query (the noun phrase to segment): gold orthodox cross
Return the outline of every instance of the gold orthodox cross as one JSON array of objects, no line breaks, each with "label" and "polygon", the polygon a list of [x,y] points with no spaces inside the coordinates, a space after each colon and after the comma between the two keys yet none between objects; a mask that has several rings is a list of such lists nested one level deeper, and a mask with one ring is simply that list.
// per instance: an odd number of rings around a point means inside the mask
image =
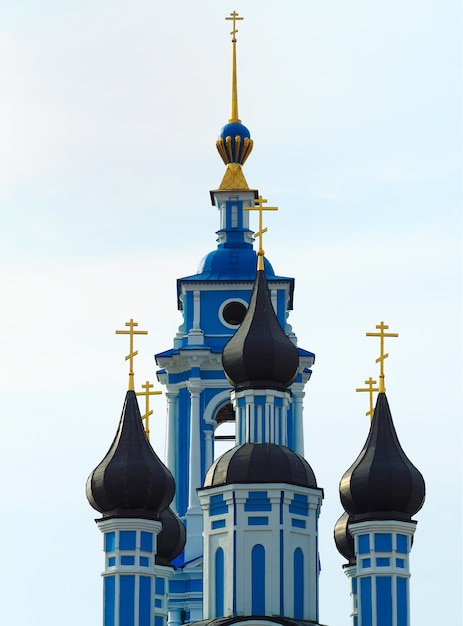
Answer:
[{"label": "gold orthodox cross", "polygon": [[257,200],[255,200],[256,205],[253,208],[252,206],[244,207],[246,211],[247,210],[255,210],[259,212],[259,230],[254,233],[254,237],[259,239],[259,248],[257,253],[258,257],[258,263],[257,270],[263,270],[264,268],[263,258],[265,254],[263,247],[262,238],[263,234],[267,232],[267,227],[263,228],[262,217],[263,211],[277,211],[279,207],[272,207],[262,206],[269,201],[261,196],[259,196]]},{"label": "gold orthodox cross", "polygon": [[376,329],[380,331],[376,333],[372,332],[367,332],[365,336],[376,337],[380,337],[380,356],[376,359],[376,363],[380,363],[380,371],[379,390],[380,394],[385,392],[384,375],[384,361],[389,355],[384,353],[384,337],[398,337],[398,333],[387,333],[383,332],[390,327],[384,324],[383,320],[379,325],[376,325]]},{"label": "gold orthodox cross", "polygon": [[370,409],[366,412],[365,416],[370,416],[370,422],[372,422],[374,409],[373,404],[373,393],[379,391],[379,388],[375,388],[372,386],[376,384],[376,380],[374,380],[370,377],[369,379],[365,381],[365,385],[369,385],[365,388],[356,388],[356,392],[369,392],[369,397]]},{"label": "gold orthodox cross", "polygon": [[233,21],[233,30],[229,33],[233,36],[232,41],[236,43],[236,38],[235,36],[238,31],[238,29],[236,29],[236,21],[239,21],[244,19],[243,17],[239,17],[239,15],[236,11],[232,11],[234,12],[230,13],[230,17],[226,17],[225,20],[232,21]]},{"label": "gold orthodox cross", "polygon": [[129,335],[129,354],[125,358],[126,361],[129,360],[129,383],[128,390],[134,390],[134,384],[133,359],[139,352],[133,350],[133,339],[134,335],[147,335],[148,331],[135,330],[139,323],[134,322],[132,318],[130,321],[125,323],[125,326],[129,327],[129,330],[115,330],[116,334]]},{"label": "gold orthodox cross", "polygon": [[162,391],[149,391],[154,387],[147,379],[146,383],[140,386],[146,391],[135,392],[137,396],[145,396],[145,413],[140,418],[145,421],[145,432],[149,441],[150,438],[149,421],[149,416],[153,414],[153,410],[149,410],[149,400],[150,396],[154,395],[158,395],[162,394]]}]

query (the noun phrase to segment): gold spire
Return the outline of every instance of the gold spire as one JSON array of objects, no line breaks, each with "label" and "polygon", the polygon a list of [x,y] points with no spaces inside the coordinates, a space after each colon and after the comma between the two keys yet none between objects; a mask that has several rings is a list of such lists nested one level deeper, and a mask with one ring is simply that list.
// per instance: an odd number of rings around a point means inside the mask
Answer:
[{"label": "gold spire", "polygon": [[264,207],[263,204],[269,201],[260,196],[255,200],[256,204],[253,208],[252,206],[245,207],[244,206],[245,210],[257,210],[259,213],[259,230],[254,233],[254,237],[259,239],[259,247],[257,253],[258,257],[258,261],[257,270],[264,270],[264,265],[263,258],[265,255],[262,242],[262,238],[263,234],[267,232],[267,227],[263,228],[262,221],[262,215],[263,211],[274,211],[278,210],[278,207]]},{"label": "gold spire", "polygon": [[158,395],[162,394],[162,391],[149,391],[155,386],[148,381],[140,386],[146,391],[135,392],[137,396],[145,396],[145,413],[140,418],[145,421],[145,432],[149,441],[150,438],[149,421],[149,416],[153,414],[153,410],[149,410],[149,397],[153,395]]},{"label": "gold spire", "polygon": [[130,339],[129,348],[130,352],[125,358],[126,361],[129,360],[129,377],[128,390],[134,390],[134,380],[133,363],[133,359],[139,352],[133,350],[133,339],[134,335],[147,335],[149,331],[134,330],[139,324],[135,322],[131,318],[130,321],[125,323],[125,326],[129,327],[129,330],[115,330],[116,334],[126,335],[128,334]]},{"label": "gold spire", "polygon": [[387,324],[386,326],[382,320],[379,325],[376,325],[376,328],[381,332],[367,332],[365,336],[376,337],[380,337],[380,356],[376,359],[376,363],[380,363],[380,369],[379,392],[383,394],[386,390],[385,388],[384,377],[384,361],[389,355],[384,353],[384,337],[398,337],[398,333],[385,333],[384,331],[390,327]]},{"label": "gold spire", "polygon": [[368,386],[365,388],[356,388],[356,392],[369,392],[369,403],[370,409],[366,412],[365,416],[370,416],[370,422],[372,421],[373,417],[374,408],[373,403],[373,393],[379,391],[379,388],[375,388],[372,386],[376,384],[376,380],[373,380],[370,376],[370,378],[364,382]]},{"label": "gold spire", "polygon": [[243,17],[239,17],[237,12],[233,11],[230,15],[230,17],[226,17],[225,20],[233,21],[233,29],[230,33],[232,36],[232,88],[231,111],[231,117],[228,122],[236,122],[240,123],[241,121],[238,117],[238,105],[237,82],[236,59],[236,33],[239,31],[236,27],[236,22],[244,19]]}]

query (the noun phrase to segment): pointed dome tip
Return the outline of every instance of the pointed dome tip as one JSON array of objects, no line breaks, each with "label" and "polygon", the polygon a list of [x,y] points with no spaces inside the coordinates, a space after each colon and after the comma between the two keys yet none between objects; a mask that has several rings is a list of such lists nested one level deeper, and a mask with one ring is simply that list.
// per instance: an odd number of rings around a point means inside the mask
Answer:
[{"label": "pointed dome tip", "polygon": [[157,456],[146,437],[135,392],[129,389],[126,394],[122,412],[115,438],[106,456],[90,475],[86,485],[87,498],[91,506],[106,517],[145,517],[156,520],[160,513],[167,508],[175,493],[175,484],[172,474]]}]

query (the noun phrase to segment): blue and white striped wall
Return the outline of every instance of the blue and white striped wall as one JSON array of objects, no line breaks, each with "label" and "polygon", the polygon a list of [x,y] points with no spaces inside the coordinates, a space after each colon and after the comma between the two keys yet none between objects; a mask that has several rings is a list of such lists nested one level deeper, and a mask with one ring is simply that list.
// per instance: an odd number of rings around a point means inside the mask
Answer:
[{"label": "blue and white striped wall", "polygon": [[204,591],[204,620],[229,615],[281,615],[297,619],[318,621],[318,587],[319,567],[317,526],[322,497],[322,490],[273,483],[261,484],[229,485],[222,487],[200,490],[199,495],[204,515],[204,576],[209,582]]},{"label": "blue and white striped wall", "polygon": [[355,572],[347,573],[351,578],[353,602],[352,626],[410,626],[409,597],[409,585],[410,573],[409,556],[416,524],[412,522],[388,521],[379,520],[349,524],[349,530],[354,539],[356,562]]},{"label": "blue and white striped wall", "polygon": [[104,537],[105,568],[102,574],[104,589],[104,626],[167,626],[167,584],[173,573],[172,568],[156,565],[155,561],[157,537],[162,528],[161,522],[152,520],[113,518],[105,520],[97,520],[97,524]]}]

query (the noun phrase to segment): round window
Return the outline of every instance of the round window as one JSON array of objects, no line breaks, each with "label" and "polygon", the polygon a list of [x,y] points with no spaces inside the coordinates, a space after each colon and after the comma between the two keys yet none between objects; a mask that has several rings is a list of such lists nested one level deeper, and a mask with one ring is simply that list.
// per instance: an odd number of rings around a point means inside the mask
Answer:
[{"label": "round window", "polygon": [[223,308],[222,312],[222,316],[224,321],[231,326],[239,326],[242,322],[245,316],[246,312],[246,307],[242,302],[238,301],[229,301]]}]

